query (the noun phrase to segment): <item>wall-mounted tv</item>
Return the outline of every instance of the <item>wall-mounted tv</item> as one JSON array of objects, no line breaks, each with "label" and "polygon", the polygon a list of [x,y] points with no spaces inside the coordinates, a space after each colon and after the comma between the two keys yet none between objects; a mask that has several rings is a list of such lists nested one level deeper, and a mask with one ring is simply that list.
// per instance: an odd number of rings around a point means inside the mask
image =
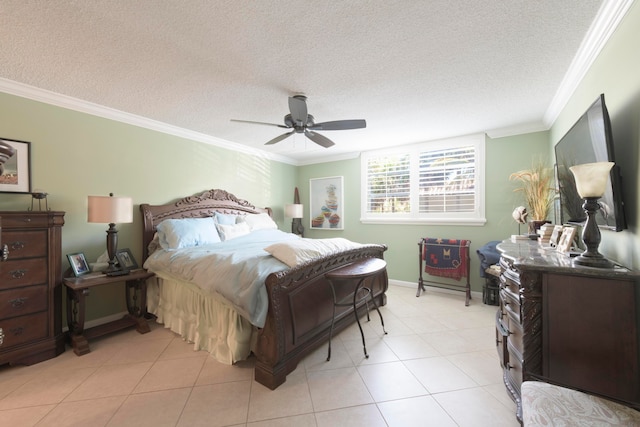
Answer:
[{"label": "wall-mounted tv", "polygon": [[[582,207],[583,201],[577,193],[574,176],[569,169],[572,165],[606,161],[615,162],[613,140],[610,120],[605,103],[604,93],[597,99],[555,146],[556,166],[556,177],[560,199],[560,219],[562,224],[582,225],[586,219],[586,215]],[[620,169],[616,163],[610,173],[610,177],[605,194],[599,201],[602,207],[596,217],[598,226],[602,229],[620,231],[626,228],[626,224],[622,194]]]}]

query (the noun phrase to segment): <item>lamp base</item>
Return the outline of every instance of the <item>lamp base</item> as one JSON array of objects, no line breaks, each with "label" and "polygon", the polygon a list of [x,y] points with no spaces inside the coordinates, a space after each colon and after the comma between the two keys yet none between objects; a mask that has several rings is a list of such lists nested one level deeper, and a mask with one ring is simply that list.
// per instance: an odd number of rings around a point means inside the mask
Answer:
[{"label": "lamp base", "polygon": [[575,266],[583,266],[599,268],[614,268],[615,264],[598,253],[596,256],[591,256],[582,254],[572,259],[572,264]]}]

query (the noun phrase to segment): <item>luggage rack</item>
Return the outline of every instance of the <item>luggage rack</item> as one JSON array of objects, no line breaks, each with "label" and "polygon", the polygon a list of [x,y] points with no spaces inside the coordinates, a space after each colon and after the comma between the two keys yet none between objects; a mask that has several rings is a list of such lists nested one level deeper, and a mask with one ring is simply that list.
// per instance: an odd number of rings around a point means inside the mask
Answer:
[{"label": "luggage rack", "polygon": [[[419,277],[416,297],[419,297],[421,291],[426,292],[425,282],[429,282],[430,286],[451,290],[465,292],[465,306],[469,306],[469,302],[471,298],[470,285],[470,258],[469,254],[471,241],[469,240],[448,239],[440,238],[436,239],[432,238],[421,238],[418,243],[419,249]],[[429,259],[425,259],[425,255],[429,248],[437,250],[442,249],[443,257],[455,248],[459,250],[459,264],[448,268],[439,268],[432,263]],[[466,277],[466,283],[463,285],[457,285],[453,283],[441,282],[423,279],[423,262],[425,271],[430,268],[429,276],[446,277],[459,280]]]}]

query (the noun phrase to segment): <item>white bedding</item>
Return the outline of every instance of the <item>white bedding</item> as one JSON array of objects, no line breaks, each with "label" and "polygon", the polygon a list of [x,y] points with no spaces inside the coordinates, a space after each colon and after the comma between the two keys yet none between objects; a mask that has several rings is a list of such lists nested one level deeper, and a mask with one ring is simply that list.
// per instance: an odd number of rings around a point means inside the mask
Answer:
[{"label": "white bedding", "polygon": [[173,278],[198,285],[203,294],[221,298],[242,316],[258,327],[264,327],[268,306],[268,298],[264,284],[267,276],[271,273],[286,270],[288,266],[264,250],[268,246],[278,242],[297,240],[301,238],[293,234],[271,229],[262,229],[224,242],[178,249],[163,249],[155,251],[144,263],[144,268],[166,278]]}]

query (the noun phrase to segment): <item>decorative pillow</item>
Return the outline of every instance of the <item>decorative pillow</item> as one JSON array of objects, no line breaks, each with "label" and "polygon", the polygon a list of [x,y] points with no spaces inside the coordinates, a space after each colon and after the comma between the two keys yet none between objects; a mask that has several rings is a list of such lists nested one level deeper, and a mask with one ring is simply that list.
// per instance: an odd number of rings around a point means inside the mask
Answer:
[{"label": "decorative pillow", "polygon": [[212,217],[205,218],[167,219],[158,224],[157,229],[160,246],[164,249],[177,249],[216,243],[220,242],[221,240],[217,230],[216,225]]},{"label": "decorative pillow", "polygon": [[221,237],[223,241],[227,241],[250,233],[250,229],[248,224],[244,222],[239,223],[231,225],[218,224],[218,230]]},{"label": "decorative pillow", "polygon": [[231,225],[236,224],[238,215],[232,214],[224,214],[217,212],[215,212],[215,217],[216,221],[218,224],[227,225]]},{"label": "decorative pillow", "polygon": [[252,214],[249,214],[242,217],[244,222],[248,224],[251,231],[263,229],[278,229],[277,225],[270,216],[266,213],[261,213],[256,215]]},{"label": "decorative pillow", "polygon": [[312,239],[302,238],[273,244],[265,248],[267,252],[290,267],[294,267],[298,265],[323,256],[336,252],[360,247],[362,245],[343,238],[317,239]]}]

